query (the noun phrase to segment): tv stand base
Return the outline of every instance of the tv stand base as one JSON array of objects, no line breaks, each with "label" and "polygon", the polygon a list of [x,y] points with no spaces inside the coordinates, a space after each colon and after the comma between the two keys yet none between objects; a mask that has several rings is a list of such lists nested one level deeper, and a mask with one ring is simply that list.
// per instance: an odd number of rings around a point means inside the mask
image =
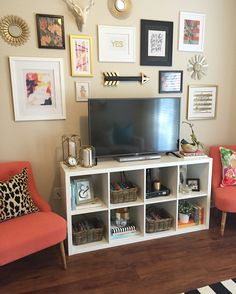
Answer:
[{"label": "tv stand base", "polygon": [[132,156],[128,156],[116,157],[116,160],[120,162],[138,161],[145,160],[160,159],[161,157],[160,155],[156,154],[151,154],[149,155],[142,155]]}]

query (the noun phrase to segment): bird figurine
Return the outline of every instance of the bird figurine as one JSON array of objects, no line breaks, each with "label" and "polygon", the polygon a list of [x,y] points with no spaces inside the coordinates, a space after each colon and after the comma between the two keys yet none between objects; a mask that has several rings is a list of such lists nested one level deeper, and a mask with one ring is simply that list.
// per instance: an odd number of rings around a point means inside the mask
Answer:
[{"label": "bird figurine", "polygon": [[204,145],[198,140],[193,129],[193,124],[184,121],[181,123],[185,123],[189,125],[191,130],[191,134],[190,135],[192,142],[190,143],[184,139],[181,140],[181,147],[183,151],[187,153],[196,152],[200,148],[204,149]]}]

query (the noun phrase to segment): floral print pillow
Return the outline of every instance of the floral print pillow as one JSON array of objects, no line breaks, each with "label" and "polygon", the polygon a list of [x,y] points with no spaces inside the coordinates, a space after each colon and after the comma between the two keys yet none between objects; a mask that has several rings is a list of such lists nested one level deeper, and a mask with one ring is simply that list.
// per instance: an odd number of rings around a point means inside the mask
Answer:
[{"label": "floral print pillow", "polygon": [[236,185],[236,151],[231,150],[223,147],[219,147],[220,151],[222,166],[222,171],[223,171],[221,187],[229,186],[232,185]]}]

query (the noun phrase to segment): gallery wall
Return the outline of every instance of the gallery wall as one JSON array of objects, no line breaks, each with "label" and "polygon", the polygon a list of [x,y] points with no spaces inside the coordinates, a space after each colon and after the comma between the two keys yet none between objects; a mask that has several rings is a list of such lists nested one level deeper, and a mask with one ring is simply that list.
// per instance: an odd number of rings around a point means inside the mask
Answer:
[{"label": "gallery wall", "polygon": [[[167,96],[158,92],[158,84],[159,70],[184,70],[183,94],[167,94],[172,97],[180,96],[182,101],[181,120],[186,120],[187,106],[188,97],[187,92],[188,85],[218,85],[218,91],[215,119],[194,120],[194,128],[199,139],[208,146],[212,144],[236,143],[236,137],[233,128],[236,122],[235,110],[236,106],[235,78],[236,74],[236,28],[234,24],[236,5],[235,0],[191,0],[187,1],[181,0],[153,0],[141,1],[133,0],[133,9],[130,17],[122,20],[113,17],[107,8],[107,0],[95,0],[95,4],[91,9],[82,32],[78,30],[74,17],[72,16],[63,0],[37,1],[23,0],[19,1],[13,0],[1,0],[0,18],[12,14],[23,18],[30,27],[30,38],[23,46],[15,47],[8,44],[0,37],[0,83],[1,87],[0,98],[1,103],[0,112],[1,139],[0,144],[0,161],[23,160],[28,160],[32,163],[38,189],[45,199],[50,200],[56,208],[57,202],[53,197],[54,187],[60,187],[59,170],[59,163],[62,159],[61,138],[63,134],[77,133],[83,137],[83,144],[87,143],[87,102],[75,102],[75,81],[90,81],[92,97],[152,97]],[[9,62],[9,56],[64,58],[64,72],[66,107],[66,120],[15,121],[11,85]],[[206,15],[205,41],[203,54],[206,58],[209,66],[206,77],[200,80],[192,80],[187,70],[188,60],[196,53],[178,51],[178,35],[179,11],[202,13]],[[173,62],[171,67],[145,66],[140,66],[140,19],[170,21],[174,22],[173,39]],[[134,26],[136,30],[136,63],[102,63],[98,61],[98,38],[97,25],[126,26]],[[36,24],[36,13],[46,14],[63,15],[65,23],[66,50],[46,49],[38,48]],[[72,77],[70,67],[69,35],[88,35],[92,37],[93,43],[93,77]],[[143,86],[137,82],[123,83],[116,87],[104,87],[102,73],[106,71],[117,71],[122,75],[138,75],[143,72],[150,77],[150,81]],[[181,125],[181,138],[189,139],[190,131],[187,125]],[[84,5],[88,4],[88,0],[74,0]]]}]

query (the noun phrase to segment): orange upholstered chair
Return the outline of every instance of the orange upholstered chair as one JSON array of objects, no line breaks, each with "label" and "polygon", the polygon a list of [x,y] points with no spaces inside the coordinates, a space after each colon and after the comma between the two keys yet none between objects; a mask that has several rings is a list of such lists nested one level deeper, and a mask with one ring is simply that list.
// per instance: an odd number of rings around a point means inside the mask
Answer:
[{"label": "orange upholstered chair", "polygon": [[37,192],[33,176],[31,164],[28,162],[24,162],[8,162],[0,163],[0,182],[6,182],[15,175],[20,173],[23,168],[27,168],[28,180],[28,190],[32,199],[39,209],[39,211],[16,217],[0,222],[0,264],[1,266],[41,250],[59,243],[62,256],[63,264],[64,268],[66,268],[66,260],[63,241],[66,237],[66,223],[65,219],[52,212],[49,205]]},{"label": "orange upholstered chair", "polygon": [[[222,181],[222,166],[220,152],[219,147],[221,146],[211,146],[209,152],[209,156],[214,159],[213,160],[212,181],[212,195],[216,208],[222,211],[221,228],[221,233],[222,237],[224,234],[225,224],[226,222],[227,212],[234,213],[236,212],[236,186],[228,186],[222,187],[220,186]],[[236,151],[236,145],[222,145],[222,147],[235,151]]]}]

